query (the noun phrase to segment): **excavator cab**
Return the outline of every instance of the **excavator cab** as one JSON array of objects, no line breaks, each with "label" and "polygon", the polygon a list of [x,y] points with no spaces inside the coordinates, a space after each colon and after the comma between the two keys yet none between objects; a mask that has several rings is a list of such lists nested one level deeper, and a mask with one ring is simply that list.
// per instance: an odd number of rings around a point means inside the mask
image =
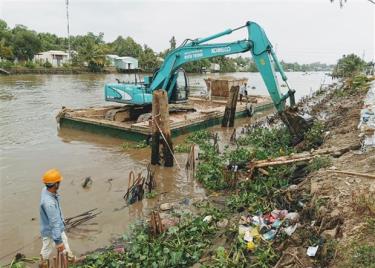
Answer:
[{"label": "excavator cab", "polygon": [[170,101],[173,103],[182,103],[187,101],[189,93],[188,80],[185,72],[184,69],[180,68],[175,73],[173,79],[171,79],[171,83],[173,84],[169,85],[175,88],[173,88],[172,93]]}]

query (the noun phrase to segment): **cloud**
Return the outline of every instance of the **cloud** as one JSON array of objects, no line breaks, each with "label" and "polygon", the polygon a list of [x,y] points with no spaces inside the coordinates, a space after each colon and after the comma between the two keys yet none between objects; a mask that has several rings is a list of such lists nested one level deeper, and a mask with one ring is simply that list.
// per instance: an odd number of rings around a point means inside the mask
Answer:
[{"label": "cloud", "polygon": [[[242,25],[249,20],[257,21],[265,30],[269,38],[276,48],[280,58],[289,61],[296,61],[304,63],[317,61],[333,63],[343,54],[348,54],[353,52],[370,60],[374,58],[374,6],[366,0],[349,0],[343,9],[336,3],[331,4],[329,0],[247,1],[113,1],[69,0],[71,35],[84,34],[88,32],[103,32],[106,41],[113,41],[118,35],[131,36],[139,43],[148,45],[157,51],[161,51],[168,47],[170,38],[174,35],[179,43],[186,38],[202,37],[231,28]],[[0,13],[2,18],[12,26],[16,24],[23,24],[39,32],[52,32],[62,36],[66,36],[66,13],[65,0],[34,1],[30,0],[18,1],[3,0]],[[222,39],[221,41],[232,41],[246,38],[246,31],[241,31]]]}]

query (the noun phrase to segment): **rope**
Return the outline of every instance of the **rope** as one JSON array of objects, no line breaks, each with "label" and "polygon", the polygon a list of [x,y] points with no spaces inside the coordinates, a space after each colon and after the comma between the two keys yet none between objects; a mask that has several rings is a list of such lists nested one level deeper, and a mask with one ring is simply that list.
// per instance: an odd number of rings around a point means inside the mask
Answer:
[{"label": "rope", "polygon": [[[174,154],[172,149],[170,148],[169,144],[166,139],[162,131],[154,117],[153,116],[153,121],[157,127],[168,148],[174,159],[177,165],[180,170],[182,169],[177,160]],[[158,116],[161,114],[157,115]]]}]

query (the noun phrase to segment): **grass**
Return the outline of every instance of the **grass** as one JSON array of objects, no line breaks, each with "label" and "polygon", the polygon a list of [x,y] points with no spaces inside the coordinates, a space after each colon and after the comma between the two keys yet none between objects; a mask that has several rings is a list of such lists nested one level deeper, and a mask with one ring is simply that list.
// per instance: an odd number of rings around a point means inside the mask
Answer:
[{"label": "grass", "polygon": [[363,191],[353,192],[352,195],[352,204],[355,211],[360,214],[368,214],[374,216],[375,214],[375,199],[374,195],[366,190],[361,190]]},{"label": "grass", "polygon": [[375,266],[375,246],[366,244],[364,245],[360,245],[355,247],[351,256],[350,265],[350,267],[367,268],[374,268]]}]

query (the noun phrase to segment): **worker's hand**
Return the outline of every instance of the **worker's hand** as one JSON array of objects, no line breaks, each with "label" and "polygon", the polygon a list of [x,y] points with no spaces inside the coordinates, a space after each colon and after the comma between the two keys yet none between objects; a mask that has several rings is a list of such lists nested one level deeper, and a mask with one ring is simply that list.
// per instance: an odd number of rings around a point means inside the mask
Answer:
[{"label": "worker's hand", "polygon": [[59,252],[63,252],[65,249],[64,245],[65,244],[61,243],[57,245],[56,246],[56,247],[58,251]]}]

